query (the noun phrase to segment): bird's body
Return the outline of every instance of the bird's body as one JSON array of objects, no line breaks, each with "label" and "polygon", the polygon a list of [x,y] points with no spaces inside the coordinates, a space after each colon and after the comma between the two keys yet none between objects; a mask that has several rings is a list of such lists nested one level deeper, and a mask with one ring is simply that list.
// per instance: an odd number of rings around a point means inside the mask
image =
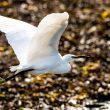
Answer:
[{"label": "bird's body", "polygon": [[71,69],[69,62],[74,60],[74,55],[71,55],[69,54],[62,57],[59,52],[58,49],[59,41],[62,35],[68,24],[68,22],[69,16],[67,12],[63,12],[65,13],[56,13],[50,14],[43,18],[39,24],[38,27],[36,27],[22,21],[16,20],[11,18],[3,17],[5,16],[0,16],[0,31],[4,32],[9,43],[12,47],[20,63],[18,66],[14,66],[10,67],[10,69],[13,73],[15,70],[17,74],[18,73],[25,70],[32,69],[33,69],[32,73],[36,74],[47,73],[61,74],[69,72]]},{"label": "bird's body", "polygon": [[15,72],[17,70],[22,70],[22,71],[30,69],[35,69],[30,72],[33,74],[39,74],[46,73],[61,74],[66,73],[70,71],[71,69],[71,67],[69,63],[62,59],[64,58],[59,54],[51,56],[50,56],[46,58],[40,58],[37,60],[33,62],[30,62],[25,64],[21,64],[17,66],[12,66],[11,68],[13,72],[13,67]]},{"label": "bird's body", "polygon": [[[51,57],[44,59],[42,59],[37,62],[36,63],[34,67],[33,65],[33,68],[39,70],[39,71],[43,70],[45,74],[46,73],[50,73],[59,74],[66,73],[70,71],[70,64],[69,64],[61,59],[61,57],[57,56],[51,56]],[[31,72],[34,73],[36,72]]]},{"label": "bird's body", "polygon": [[[62,56],[59,54],[58,50],[58,46],[60,38],[68,24],[68,20],[69,16],[67,12],[63,12],[65,13],[55,13],[48,15],[39,23],[38,27],[33,26],[27,23],[17,20],[1,16],[0,17],[0,30],[6,33],[6,36],[10,45],[11,45],[20,62],[21,63],[17,66],[13,66],[11,67],[11,71],[19,71],[17,72],[23,71],[29,69],[35,69],[32,71],[31,72],[35,74],[44,73],[52,73],[59,74],[66,73],[70,71],[71,67],[69,63],[63,60]],[[18,27],[14,27],[15,24]]]}]

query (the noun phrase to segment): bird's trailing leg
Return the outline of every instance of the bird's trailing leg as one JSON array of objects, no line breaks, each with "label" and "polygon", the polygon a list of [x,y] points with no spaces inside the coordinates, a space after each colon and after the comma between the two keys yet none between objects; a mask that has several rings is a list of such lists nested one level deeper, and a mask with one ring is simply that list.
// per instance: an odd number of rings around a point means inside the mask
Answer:
[{"label": "bird's trailing leg", "polygon": [[5,79],[5,83],[6,82],[14,78],[18,75],[22,73],[23,72],[21,72],[18,70],[17,70],[14,75],[11,76]]},{"label": "bird's trailing leg", "polygon": [[11,80],[17,76],[21,74],[26,74],[24,73],[34,70],[32,69],[27,69],[29,70],[20,71],[22,70],[17,70],[14,75],[11,76],[5,79],[4,80],[2,83],[6,82],[10,80]]}]

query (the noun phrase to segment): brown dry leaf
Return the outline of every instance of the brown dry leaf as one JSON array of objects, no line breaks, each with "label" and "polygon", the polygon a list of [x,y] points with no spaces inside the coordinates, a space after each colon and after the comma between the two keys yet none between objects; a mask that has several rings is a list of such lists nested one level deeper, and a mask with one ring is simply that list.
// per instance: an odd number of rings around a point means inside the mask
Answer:
[{"label": "brown dry leaf", "polygon": [[90,70],[95,70],[99,68],[100,66],[100,65],[99,61],[95,62],[90,62],[86,64],[86,65],[82,67],[82,72],[84,76],[87,76],[88,75]]},{"label": "brown dry leaf", "polygon": [[37,7],[33,5],[29,5],[28,8],[29,11],[38,11],[38,8]]},{"label": "brown dry leaf", "polygon": [[5,94],[1,93],[0,94],[0,98],[6,97]]},{"label": "brown dry leaf", "polygon": [[7,1],[2,1],[4,2],[0,2],[0,7],[6,7],[10,5],[11,4]]},{"label": "brown dry leaf", "polygon": [[89,34],[97,31],[97,27],[96,26],[92,26],[87,32]]},{"label": "brown dry leaf", "polygon": [[59,93],[55,92],[51,92],[48,94],[46,94],[47,99],[48,97],[53,103],[57,97],[58,97]]},{"label": "brown dry leaf", "polygon": [[10,47],[7,49],[9,50],[9,54],[10,56],[14,54],[14,52],[12,48]]},{"label": "brown dry leaf", "polygon": [[75,36],[70,36],[72,35],[68,32],[66,33],[65,33],[64,37],[69,41],[73,42]]},{"label": "brown dry leaf", "polygon": [[43,85],[44,83],[44,79],[40,76],[42,75],[40,75],[35,76],[34,74],[35,77],[32,82],[35,83],[37,83]]},{"label": "brown dry leaf", "polygon": [[82,100],[88,97],[88,94],[86,92],[82,92],[82,93],[73,97],[73,99],[78,100]]},{"label": "brown dry leaf", "polygon": [[32,93],[33,98],[34,97],[38,97],[39,95],[39,93]]},{"label": "brown dry leaf", "polygon": [[110,9],[108,9],[106,10],[101,13],[101,17],[104,19],[108,17],[110,17]]},{"label": "brown dry leaf", "polygon": [[6,49],[4,47],[0,47],[0,52],[2,52]]},{"label": "brown dry leaf", "polygon": [[34,77],[32,78],[34,78],[32,82],[34,83],[38,83],[42,85],[44,85],[46,78],[50,77],[49,76],[48,74],[41,74],[37,75],[33,75]]}]

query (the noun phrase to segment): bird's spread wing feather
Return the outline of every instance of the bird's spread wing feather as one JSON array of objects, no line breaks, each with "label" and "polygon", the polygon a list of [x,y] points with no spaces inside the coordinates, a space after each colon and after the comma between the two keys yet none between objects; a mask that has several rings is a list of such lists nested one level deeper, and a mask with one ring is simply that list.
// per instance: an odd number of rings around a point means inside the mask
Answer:
[{"label": "bird's spread wing feather", "polygon": [[21,64],[26,62],[27,61],[31,62],[36,60],[46,58],[54,55],[57,53],[58,55],[58,46],[60,38],[66,27],[67,27],[68,21],[69,16],[67,12],[63,12],[65,13],[55,13],[47,15],[43,20],[39,23],[38,28],[22,21],[16,20],[14,19],[1,16],[0,17],[0,31],[6,33],[6,38],[7,38],[9,43],[12,47],[14,49],[15,53]]},{"label": "bird's spread wing feather", "polygon": [[29,62],[32,61],[33,61],[37,60],[41,58],[41,59],[47,57],[52,56],[56,54],[58,54],[58,46],[60,38],[62,34],[67,26],[68,22],[68,17],[69,17],[68,13],[64,12],[65,13],[56,13],[48,15],[45,17],[44,18],[39,24],[38,26],[39,32],[33,37],[31,45],[29,50],[28,57]]},{"label": "bird's spread wing feather", "polygon": [[15,55],[16,53],[18,60],[19,58],[20,63],[24,63],[24,61],[25,61],[28,48],[29,45],[32,38],[37,31],[37,28],[34,26],[22,21],[13,19],[11,18],[6,17],[2,16],[0,16],[0,31],[4,32],[6,35],[6,37],[9,43],[12,47],[14,49]]}]

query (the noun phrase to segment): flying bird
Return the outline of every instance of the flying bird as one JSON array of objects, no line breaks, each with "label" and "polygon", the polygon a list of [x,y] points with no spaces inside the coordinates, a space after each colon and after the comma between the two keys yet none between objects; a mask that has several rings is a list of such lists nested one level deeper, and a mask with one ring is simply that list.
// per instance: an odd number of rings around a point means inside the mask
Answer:
[{"label": "flying bird", "polygon": [[7,39],[9,44],[10,44],[14,51],[19,61],[19,65],[10,67],[11,72],[15,72],[17,74],[23,71],[26,71],[30,70],[32,74],[50,73],[57,74],[61,74],[69,72],[71,69],[71,65],[69,64],[70,62],[80,58],[87,58],[87,56],[77,56],[72,54],[68,54],[63,56],[62,57],[58,50],[59,41],[68,24],[69,14],[66,12],[62,13],[53,13],[48,15],[43,18],[37,27],[22,21],[6,17],[2,16],[0,16],[0,31],[5,33]]}]

